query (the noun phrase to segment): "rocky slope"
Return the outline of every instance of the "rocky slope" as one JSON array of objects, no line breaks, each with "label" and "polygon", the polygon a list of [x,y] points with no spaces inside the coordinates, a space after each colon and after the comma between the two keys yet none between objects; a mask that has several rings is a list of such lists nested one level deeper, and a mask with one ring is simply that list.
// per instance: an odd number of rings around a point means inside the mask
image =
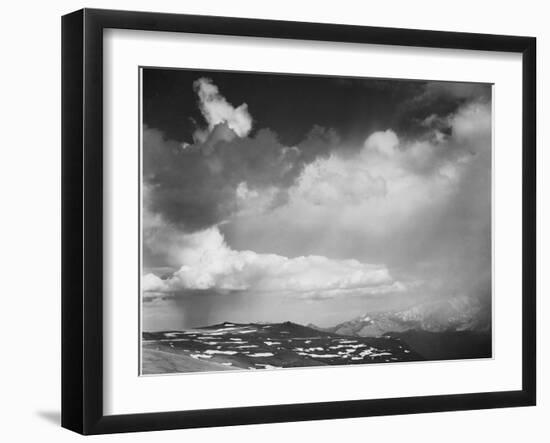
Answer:
[{"label": "rocky slope", "polygon": [[216,371],[222,366],[231,369],[263,369],[393,362],[422,360],[420,356],[401,341],[390,337],[350,337],[314,329],[291,322],[268,324],[239,324],[226,322],[221,324],[184,331],[144,332],[142,341],[143,359],[142,373],[147,374],[164,372]]}]

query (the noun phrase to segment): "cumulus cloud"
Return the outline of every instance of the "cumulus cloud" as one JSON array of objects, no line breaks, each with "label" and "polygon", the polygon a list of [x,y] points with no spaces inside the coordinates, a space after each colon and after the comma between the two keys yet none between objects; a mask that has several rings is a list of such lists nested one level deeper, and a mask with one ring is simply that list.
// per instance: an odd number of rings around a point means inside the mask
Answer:
[{"label": "cumulus cloud", "polygon": [[[365,141],[363,147],[354,154],[343,156],[337,152],[326,158],[318,159],[305,167],[295,184],[289,191],[288,205],[280,208],[282,218],[291,219],[291,213],[300,214],[301,219],[315,219],[322,223],[337,216],[339,220],[334,225],[349,228],[355,232],[371,235],[400,231],[416,215],[439,207],[448,200],[457,189],[461,175],[473,157],[471,153],[454,147],[455,154],[440,152],[451,149],[447,143],[443,146],[428,140],[409,142],[400,139],[392,130],[372,133]],[[338,213],[333,212],[338,208]]]},{"label": "cumulus cloud", "polygon": [[143,130],[143,172],[144,184],[148,187],[150,211],[162,215],[167,222],[187,231],[199,230],[222,222],[235,213],[258,213],[261,204],[265,210],[285,202],[287,189],[292,186],[304,167],[316,159],[327,155],[337,144],[338,138],[334,131],[316,126],[296,146],[286,146],[280,143],[276,133],[268,129],[260,129],[250,136],[252,121],[245,104],[233,109],[210,80],[202,78],[195,82],[195,89],[199,97],[199,105],[209,127],[200,131],[199,142],[189,144],[167,139],[161,131],[145,126]]},{"label": "cumulus cloud", "polygon": [[[474,162],[483,162],[486,177],[491,176],[486,160],[490,155],[490,131],[491,113],[489,105],[475,103],[459,108],[456,113],[447,117],[453,133],[443,140],[434,137],[435,128],[420,140],[401,140],[393,130],[375,132],[366,139],[362,148],[352,155],[342,155],[338,151],[326,158],[321,158],[305,167],[295,184],[290,190],[289,208],[293,205],[324,205],[330,208],[333,203],[361,213],[362,224],[374,216],[377,220],[385,219],[391,226],[394,220],[404,224],[412,214],[425,211],[428,206],[439,206],[453,196],[464,184],[463,179],[472,168]],[[382,217],[376,217],[378,211]],[[301,210],[296,213],[304,214]]]},{"label": "cumulus cloud", "polygon": [[444,293],[477,291],[490,280],[491,172],[491,107],[487,102],[467,102],[445,117],[449,130],[444,136],[437,136],[440,129],[436,121],[428,122],[424,133],[418,138],[401,137],[393,130],[373,132],[358,149],[334,150],[327,156],[316,160],[305,166],[294,185],[289,188],[287,202],[263,216],[241,218],[223,228],[235,247],[241,248],[253,243],[260,249],[275,251],[283,255],[304,249],[320,255],[336,254],[335,258],[354,257],[365,262],[384,263],[392,269],[400,270],[398,279],[411,278],[415,285],[424,282],[431,293]]},{"label": "cumulus cloud", "polygon": [[[352,210],[361,213],[362,224],[370,218],[387,219],[386,226],[391,226],[397,219],[402,225],[413,213],[425,211],[427,207],[441,204],[452,196],[462,184],[461,179],[471,167],[471,162],[479,161],[481,156],[487,157],[490,152],[491,111],[488,104],[470,103],[445,118],[452,131],[448,136],[441,136],[436,121],[431,121],[429,130],[422,138],[413,140],[402,139],[391,129],[374,132],[364,141],[363,146],[352,154],[336,151],[327,157],[318,159],[306,166],[290,191],[289,205],[307,206],[307,204],[329,207],[334,204],[344,207],[352,206]],[[382,212],[381,217],[376,217],[377,212]],[[490,169],[486,169],[486,175],[490,175]]]},{"label": "cumulus cloud", "polygon": [[169,290],[169,286],[166,281],[163,280],[156,275],[152,273],[147,273],[149,274],[144,275],[142,279],[141,286],[142,284],[142,289],[146,294],[148,293],[161,294],[166,292]]},{"label": "cumulus cloud", "polygon": [[[198,96],[200,110],[208,125],[208,131],[212,132],[219,124],[226,124],[238,137],[244,137],[248,135],[252,128],[252,118],[248,110],[248,105],[244,103],[235,108],[231,105],[219,91],[218,87],[209,79],[204,77],[195,81],[193,85]],[[202,142],[206,140],[208,133],[200,130],[194,134],[198,140]]]},{"label": "cumulus cloud", "polygon": [[374,198],[383,198],[387,193],[386,180],[377,174],[373,175],[370,166],[361,161],[355,161],[332,154],[328,159],[318,159],[306,167],[299,178],[295,187],[290,190],[290,197],[289,204],[294,205],[300,200],[316,206],[332,207],[330,206],[346,207],[362,203],[367,200]]},{"label": "cumulus cloud", "polygon": [[353,259],[343,260],[333,260],[326,257],[313,255],[290,258],[275,254],[260,254],[249,250],[239,251],[229,248],[217,226],[191,234],[181,234],[180,244],[185,245],[181,250],[181,267],[168,278],[163,280],[152,274],[145,275],[141,283],[145,292],[163,293],[190,290],[245,291],[259,293],[274,293],[278,295],[290,294],[294,296],[326,298],[343,295],[369,295],[403,291],[405,285],[394,280],[385,266],[366,264]]}]

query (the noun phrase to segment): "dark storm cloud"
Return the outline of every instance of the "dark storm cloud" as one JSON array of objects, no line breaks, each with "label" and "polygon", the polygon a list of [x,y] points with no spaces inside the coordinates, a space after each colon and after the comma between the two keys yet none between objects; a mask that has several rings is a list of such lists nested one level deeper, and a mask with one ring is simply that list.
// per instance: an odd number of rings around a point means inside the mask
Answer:
[{"label": "dark storm cloud", "polygon": [[317,158],[326,156],[339,139],[333,130],[315,127],[309,132],[303,142],[293,147],[282,146],[274,132],[268,129],[260,129],[251,137],[239,138],[224,122],[215,126],[204,142],[191,145],[185,145],[166,139],[159,130],[145,127],[143,133],[143,174],[145,184],[148,188],[149,209],[163,216],[167,221],[188,231],[206,228],[222,221],[236,210],[236,192],[239,185],[244,182],[250,192],[272,188],[277,189],[272,204],[284,202],[286,189],[293,184],[305,165]]},{"label": "dark storm cloud", "polygon": [[422,102],[453,98],[461,100],[469,100],[484,101],[490,98],[491,88],[491,84],[477,83],[445,82],[437,82],[426,82],[423,93],[416,97],[416,100]]},{"label": "dark storm cloud", "polygon": [[427,127],[438,125],[438,129],[445,135],[450,135],[451,126],[445,117],[453,113],[461,106],[472,101],[486,103],[491,100],[491,85],[478,83],[445,82],[431,81],[408,85],[408,92],[403,95],[407,97],[396,110],[394,125],[399,132],[413,138],[425,133]]}]

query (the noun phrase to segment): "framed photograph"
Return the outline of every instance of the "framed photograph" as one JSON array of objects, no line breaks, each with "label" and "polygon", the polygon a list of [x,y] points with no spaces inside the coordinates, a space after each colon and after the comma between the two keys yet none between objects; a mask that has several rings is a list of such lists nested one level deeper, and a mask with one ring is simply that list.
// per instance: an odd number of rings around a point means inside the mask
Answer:
[{"label": "framed photograph", "polygon": [[535,405],[536,392],[536,332],[535,38],[200,16],[84,9],[62,17],[62,159],[63,163],[62,426],[83,434],[93,434]]}]

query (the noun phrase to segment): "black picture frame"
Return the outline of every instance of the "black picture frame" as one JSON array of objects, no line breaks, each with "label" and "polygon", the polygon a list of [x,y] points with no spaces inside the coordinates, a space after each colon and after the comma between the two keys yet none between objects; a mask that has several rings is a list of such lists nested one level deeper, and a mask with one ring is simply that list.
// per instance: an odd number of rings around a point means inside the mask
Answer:
[{"label": "black picture frame", "polygon": [[[536,401],[536,38],[402,29],[172,14],[83,9],[64,16],[62,24],[62,426],[82,434],[95,434],[294,421],[523,406],[535,405]],[[514,391],[476,393],[298,404],[285,404],[248,407],[106,416],[103,412],[103,185],[103,87],[103,30],[108,28],[293,39],[508,52],[522,54],[523,77],[522,118],[523,196],[522,321],[522,389]]]}]

